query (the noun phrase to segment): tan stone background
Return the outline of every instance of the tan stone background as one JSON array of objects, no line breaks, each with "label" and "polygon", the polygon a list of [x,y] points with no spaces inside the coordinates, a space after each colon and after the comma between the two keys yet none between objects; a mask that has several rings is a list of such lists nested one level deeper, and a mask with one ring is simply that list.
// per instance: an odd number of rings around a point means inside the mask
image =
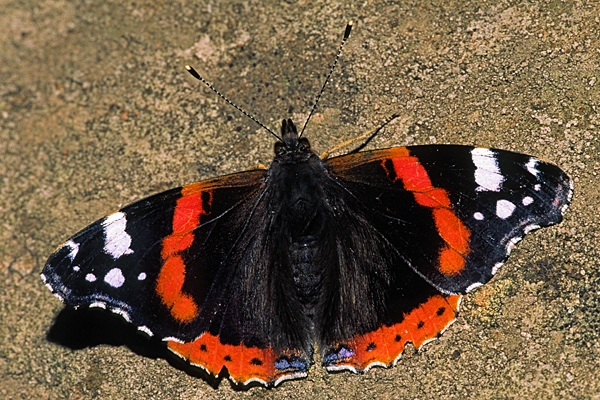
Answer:
[{"label": "tan stone background", "polygon": [[[598,216],[600,209],[599,167],[600,5],[593,1],[378,1],[342,2],[294,0],[279,2],[242,1],[154,2],[3,0],[0,5],[0,398],[306,398],[599,398],[600,289]],[[410,348],[395,369],[374,369],[365,375],[329,374],[316,365],[307,379],[285,383],[274,391],[258,388],[236,393],[226,380],[216,387],[171,359],[159,345],[133,333],[129,326],[101,313],[67,313],[38,278],[44,262],[54,248],[84,226],[123,205],[157,191],[271,161],[273,141],[267,134],[192,79],[182,66],[191,63],[230,98],[274,128],[284,116],[302,123],[323,80],[348,20],[355,19],[355,28],[320,107],[306,134],[319,152],[364,132],[395,112],[402,116],[371,143],[371,148],[408,144],[457,143],[503,148],[532,154],[560,165],[576,181],[573,202],[562,225],[534,232],[518,245],[508,262],[490,284],[466,297],[458,320],[443,336],[416,353]],[[54,316],[66,320],[67,332],[52,331]]]}]

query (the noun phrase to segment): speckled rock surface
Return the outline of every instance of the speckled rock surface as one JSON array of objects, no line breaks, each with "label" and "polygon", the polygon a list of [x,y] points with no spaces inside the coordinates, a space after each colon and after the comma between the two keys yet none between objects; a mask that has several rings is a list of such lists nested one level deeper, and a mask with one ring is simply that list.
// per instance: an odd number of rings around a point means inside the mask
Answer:
[{"label": "speckled rock surface", "polygon": [[[0,398],[151,398],[155,399],[228,398],[599,398],[600,337],[600,231],[598,227],[600,206],[600,81],[600,5],[596,2],[561,1],[311,2],[300,0],[268,3],[259,1],[155,2],[24,1],[3,1],[0,16],[0,394]],[[284,116],[302,123],[333,59],[346,22],[352,18],[356,25],[335,74],[306,133],[316,150],[324,151],[369,129],[396,112],[402,115],[369,145],[373,148],[408,144],[455,143],[495,147],[528,153],[560,165],[575,181],[575,196],[563,224],[529,234],[515,249],[506,265],[489,284],[466,297],[458,321],[439,339],[416,353],[410,348],[395,369],[374,369],[365,375],[329,374],[316,365],[307,379],[286,383],[275,389],[234,390],[228,382],[209,382],[172,359],[161,346],[134,333],[126,324],[102,313],[67,313],[41,282],[38,273],[54,248],[84,226],[130,202],[160,190],[270,162],[273,139],[190,77],[182,66],[190,62],[226,95],[272,127]],[[67,322],[68,331],[53,329],[55,316]]]}]

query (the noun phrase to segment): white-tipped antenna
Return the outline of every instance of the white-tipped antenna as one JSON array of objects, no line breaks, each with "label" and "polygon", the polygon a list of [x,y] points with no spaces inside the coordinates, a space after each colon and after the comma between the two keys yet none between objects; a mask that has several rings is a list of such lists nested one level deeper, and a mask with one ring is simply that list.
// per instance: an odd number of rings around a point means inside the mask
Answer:
[{"label": "white-tipped antenna", "polygon": [[229,104],[263,128],[276,138],[278,141],[282,142],[282,139],[276,134],[257,119],[253,116],[231,101],[217,90],[216,88],[202,77],[201,77],[195,69],[189,65],[185,65],[186,70],[195,78],[203,83]]},{"label": "white-tipped antenna", "polygon": [[[202,77],[199,74],[194,68],[189,65],[185,65],[186,70],[195,78],[203,83],[229,104],[263,128],[278,140],[281,142],[284,141],[280,137],[253,116],[234,103],[221,93],[210,83]],[[308,123],[315,111],[327,84],[337,64],[343,48],[351,32],[353,21],[349,21],[347,24],[342,41],[340,45],[332,66],[320,91],[317,96],[310,112],[298,137],[301,137]]]},{"label": "white-tipped antenna", "polygon": [[353,21],[349,21],[347,24],[342,41],[340,45],[332,66],[321,89],[316,98],[312,108],[298,137],[301,137],[309,121],[316,109],[321,97],[330,78],[336,66],[342,51],[343,47],[347,40],[350,34],[353,25]]}]

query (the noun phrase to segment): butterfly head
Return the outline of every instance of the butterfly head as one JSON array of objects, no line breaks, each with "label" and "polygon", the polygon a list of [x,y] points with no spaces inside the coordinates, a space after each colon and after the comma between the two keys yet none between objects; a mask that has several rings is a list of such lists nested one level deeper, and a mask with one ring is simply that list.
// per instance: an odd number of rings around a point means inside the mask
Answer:
[{"label": "butterfly head", "polygon": [[275,144],[274,150],[277,157],[282,157],[289,154],[303,155],[308,155],[312,153],[311,147],[308,139],[299,137],[297,129],[291,119],[283,119],[281,129],[281,140]]}]

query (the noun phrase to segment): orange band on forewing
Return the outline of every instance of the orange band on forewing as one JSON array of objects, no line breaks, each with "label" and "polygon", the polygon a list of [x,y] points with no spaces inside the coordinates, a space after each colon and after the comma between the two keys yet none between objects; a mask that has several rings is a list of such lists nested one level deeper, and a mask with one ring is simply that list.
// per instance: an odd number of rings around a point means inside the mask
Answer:
[{"label": "orange band on forewing", "polygon": [[444,208],[438,208],[433,210],[433,216],[438,231],[440,235],[449,246],[457,251],[458,253],[466,255],[469,249],[468,244],[470,237],[470,232],[466,226],[462,222],[450,209]]},{"label": "orange band on forewing", "polygon": [[439,256],[439,264],[438,268],[443,275],[450,276],[458,275],[464,268],[465,260],[463,256],[455,250],[449,247],[445,247],[440,251]]},{"label": "orange band on forewing", "polygon": [[198,314],[199,308],[192,297],[186,294],[182,290],[186,275],[186,266],[181,253],[189,248],[194,240],[194,231],[200,224],[200,215],[207,214],[203,207],[202,193],[196,183],[182,188],[182,197],[178,199],[174,210],[172,234],[163,239],[162,246],[162,253],[163,265],[157,279],[156,292],[161,297],[163,304],[169,308],[172,316],[182,323],[192,321]]},{"label": "orange band on forewing", "polygon": [[414,192],[415,200],[422,206],[431,208],[444,207],[451,207],[450,199],[449,199],[445,190],[438,188],[433,188],[430,190],[422,193]]},{"label": "orange band on forewing", "polygon": [[421,165],[416,157],[408,156],[407,157],[397,158],[392,159],[392,160],[396,174],[402,181],[406,190],[413,192],[425,192],[433,189],[433,187],[427,172],[422,165]]},{"label": "orange band on forewing", "polygon": [[181,235],[177,235],[173,234],[163,239],[162,259],[164,260],[171,256],[181,252],[189,248],[193,242],[194,238],[194,234],[192,233]]},{"label": "orange band on forewing", "polygon": [[426,170],[416,156],[401,156],[392,159],[395,174],[402,182],[405,189],[413,193],[416,202],[421,206],[431,208],[434,221],[438,233],[447,245],[440,250],[437,269],[446,276],[456,275],[463,271],[465,264],[465,258],[468,254],[469,248],[470,231],[454,213],[448,194],[444,189],[434,187]]},{"label": "orange band on forewing", "polygon": [[181,197],[178,201],[174,212],[173,223],[173,235],[178,234],[187,233],[196,228],[199,224],[199,216],[203,213],[201,192]]},{"label": "orange band on forewing", "polygon": [[171,256],[164,261],[162,268],[157,279],[156,290],[165,305],[172,307],[176,300],[180,297],[185,277],[185,265],[182,258],[179,256]]},{"label": "orange band on forewing", "polygon": [[183,322],[191,322],[198,314],[198,307],[192,297],[186,294],[181,294],[177,299],[173,305],[171,309],[171,313],[178,321]]}]

